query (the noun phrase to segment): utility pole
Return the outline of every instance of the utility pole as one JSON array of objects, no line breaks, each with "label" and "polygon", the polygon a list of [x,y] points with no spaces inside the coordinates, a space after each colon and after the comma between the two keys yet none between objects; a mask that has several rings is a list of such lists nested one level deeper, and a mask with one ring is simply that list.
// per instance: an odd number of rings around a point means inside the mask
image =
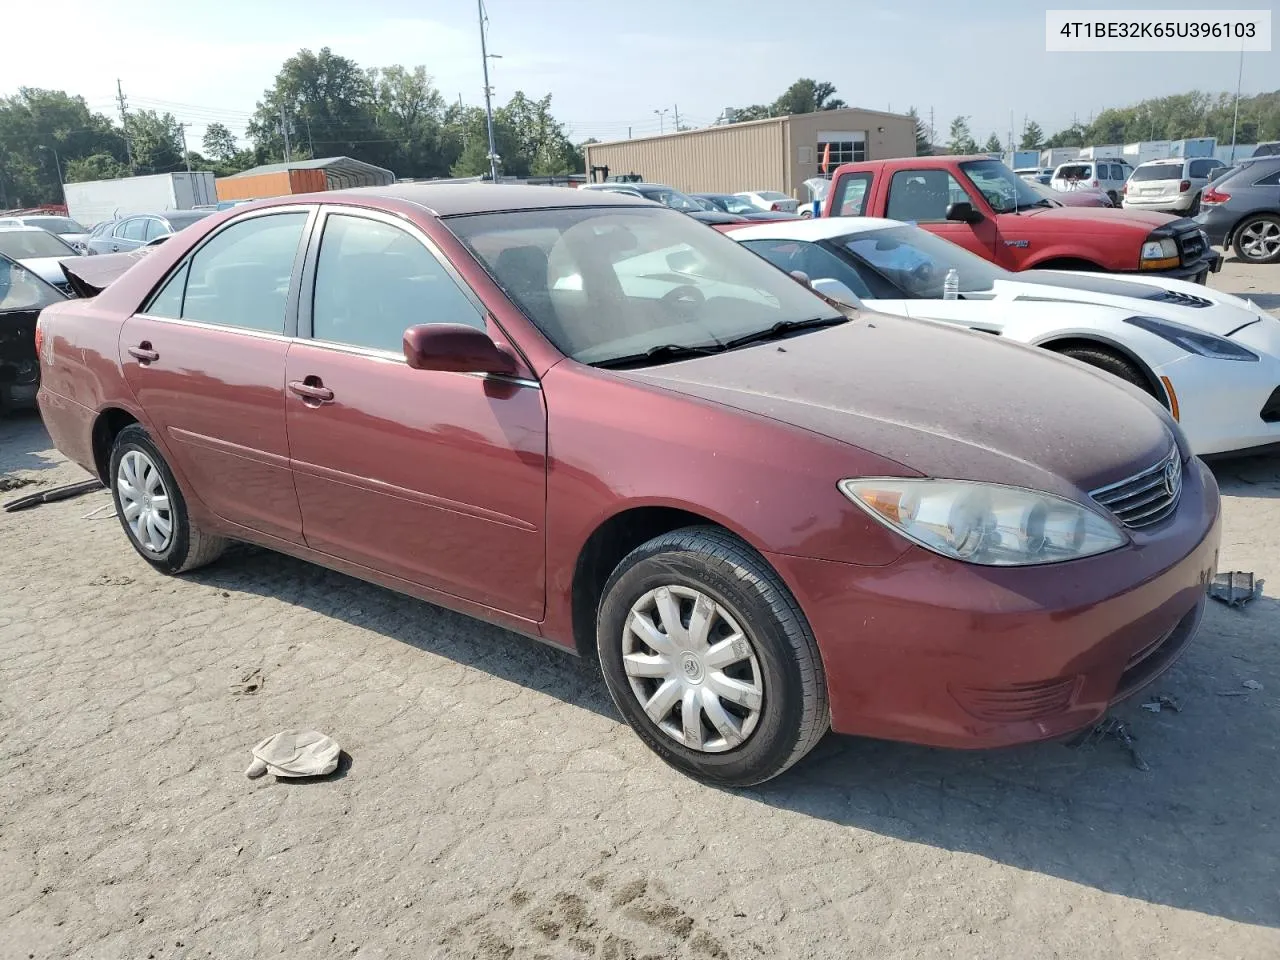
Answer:
[{"label": "utility pole", "polygon": [[935,142],[934,109],[932,106],[929,112],[929,142],[931,151]]},{"label": "utility pole", "polygon": [[678,107],[678,103],[674,105],[674,113],[675,131],[678,132],[681,130],[680,125]]},{"label": "utility pole", "polygon": [[496,150],[491,99],[491,91],[488,72],[488,58],[486,40],[486,17],[484,9],[483,0],[477,0],[480,30],[487,127],[491,181],[497,184],[497,164],[498,156]]},{"label": "utility pole", "polygon": [[118,101],[122,125],[122,133],[124,138],[126,150],[127,165],[131,175],[134,169],[133,164],[132,150],[127,127],[127,108],[125,97],[123,93],[121,81],[117,77]]},{"label": "utility pole", "polygon": [[307,132],[309,153],[310,153],[312,159],[315,159],[314,141],[313,141],[311,124],[309,119],[305,119],[305,124]]},{"label": "utility pole", "polygon": [[290,162],[291,158],[291,151],[288,126],[283,105],[279,109],[280,123],[280,129],[283,139],[283,149],[285,163]]},{"label": "utility pole", "polygon": [[187,145],[185,130],[189,124],[185,123],[179,123],[178,126],[181,138],[183,158],[185,162],[186,170],[189,174],[191,173],[190,156]]},{"label": "utility pole", "polygon": [[632,139],[632,128],[629,124],[628,129],[628,133],[627,138],[628,140]]},{"label": "utility pole", "polygon": [[1234,165],[1237,134],[1237,128],[1242,78],[1244,46],[1242,42],[1238,71],[1237,88],[1233,116],[1232,136],[1231,165]]},{"label": "utility pole", "polygon": [[669,112],[667,107],[660,110],[656,108],[653,112],[659,116],[660,122],[660,135],[665,134],[665,127],[664,123],[665,119],[665,114]]}]

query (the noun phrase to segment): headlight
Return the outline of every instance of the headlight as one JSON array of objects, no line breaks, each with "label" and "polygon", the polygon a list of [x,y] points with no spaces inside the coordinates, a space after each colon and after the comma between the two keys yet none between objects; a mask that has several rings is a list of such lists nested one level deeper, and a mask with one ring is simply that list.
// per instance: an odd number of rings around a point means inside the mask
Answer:
[{"label": "headlight", "polygon": [[968,481],[893,478],[887,479],[845,479],[838,484],[842,493],[876,519],[920,545],[949,558],[975,564],[998,566],[1045,564],[1087,557],[1119,548],[1129,542],[1117,525],[1105,516],[1078,503],[1028,489]]},{"label": "headlight", "polygon": [[1171,321],[1145,316],[1126,317],[1125,322],[1138,327],[1175,344],[1188,352],[1210,358],[1239,361],[1259,361],[1259,356],[1246,348],[1229,340]]},{"label": "headlight", "polygon": [[1168,266],[1177,266],[1179,261],[1179,255],[1176,241],[1172,238],[1146,240],[1142,246],[1140,256],[1140,266],[1144,268],[1160,268]]}]

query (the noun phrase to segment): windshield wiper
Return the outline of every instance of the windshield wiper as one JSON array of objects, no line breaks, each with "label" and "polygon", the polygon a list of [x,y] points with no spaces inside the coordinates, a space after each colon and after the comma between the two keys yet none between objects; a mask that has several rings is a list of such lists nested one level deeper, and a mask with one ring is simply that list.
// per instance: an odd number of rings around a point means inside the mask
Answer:
[{"label": "windshield wiper", "polygon": [[591,363],[591,366],[609,369],[652,364],[718,353],[726,348],[720,344],[688,345],[669,343],[656,346],[642,352],[615,357]]},{"label": "windshield wiper", "polygon": [[725,341],[723,347],[729,349],[775,339],[797,331],[838,325],[849,322],[850,318],[843,316],[821,317],[799,320],[779,321],[768,328]]}]

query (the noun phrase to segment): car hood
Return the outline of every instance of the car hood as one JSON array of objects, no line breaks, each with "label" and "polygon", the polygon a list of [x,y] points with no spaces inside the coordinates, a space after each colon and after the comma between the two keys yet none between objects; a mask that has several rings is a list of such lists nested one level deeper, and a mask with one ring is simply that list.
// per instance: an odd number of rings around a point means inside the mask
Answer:
[{"label": "car hood", "polygon": [[1141,315],[1170,320],[1226,338],[1262,319],[1270,320],[1260,308],[1239,297],[1200,285],[1164,277],[1153,278],[1121,277],[1096,273],[1028,270],[995,282],[992,293],[996,299],[1009,300],[1072,302],[1117,307]]},{"label": "car hood", "polygon": [[1157,404],[1142,393],[1108,375],[1044,351],[930,323],[863,312],[849,323],[747,348],[618,375],[767,417],[852,445],[894,461],[918,475],[994,482],[1042,490],[1077,500],[1093,489],[1130,477],[1166,457],[1174,443],[1172,422]]},{"label": "car hood", "polygon": [[1069,227],[1075,229],[1092,227],[1110,230],[1130,228],[1144,237],[1153,230],[1179,220],[1178,216],[1152,211],[1095,207],[1063,206],[1054,208],[1038,207],[1005,216],[1015,216],[1029,225],[1045,228]]},{"label": "car hood", "polygon": [[65,257],[33,258],[25,258],[18,261],[46,282],[61,288],[66,288],[67,280],[61,268],[61,261],[79,259],[76,255],[70,254]]}]

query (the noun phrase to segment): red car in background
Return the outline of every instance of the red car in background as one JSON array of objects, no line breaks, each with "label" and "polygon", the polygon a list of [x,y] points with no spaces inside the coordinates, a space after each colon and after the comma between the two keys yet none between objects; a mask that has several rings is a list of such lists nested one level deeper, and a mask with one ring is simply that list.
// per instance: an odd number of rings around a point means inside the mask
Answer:
[{"label": "red car in background", "polygon": [[1136,272],[1204,283],[1209,273],[1221,269],[1222,259],[1194,220],[1154,212],[1065,206],[1064,194],[1049,200],[1000,161],[981,155],[903,158],[845,164],[836,169],[821,215],[881,217],[913,223],[1008,269],[1068,269],[1111,272]]},{"label": "red car in background", "polygon": [[1057,737],[1083,728],[1167,669],[1196,634],[1219,543],[1217,486],[1166,412],[1142,393],[1077,363],[970,332],[838,309],[749,251],[691,218],[639,198],[593,191],[480,185],[405,185],[279,198],[216,214],[158,246],[94,296],[48,307],[39,318],[40,410],[58,448],[110,485],[124,533],[141,558],[163,573],[183,573],[215,560],[230,539],[252,542],[461,611],[599,660],[618,709],[650,748],[679,769],[712,783],[744,786],[774,777],[806,754],[827,730],[959,747],[984,747]]}]

